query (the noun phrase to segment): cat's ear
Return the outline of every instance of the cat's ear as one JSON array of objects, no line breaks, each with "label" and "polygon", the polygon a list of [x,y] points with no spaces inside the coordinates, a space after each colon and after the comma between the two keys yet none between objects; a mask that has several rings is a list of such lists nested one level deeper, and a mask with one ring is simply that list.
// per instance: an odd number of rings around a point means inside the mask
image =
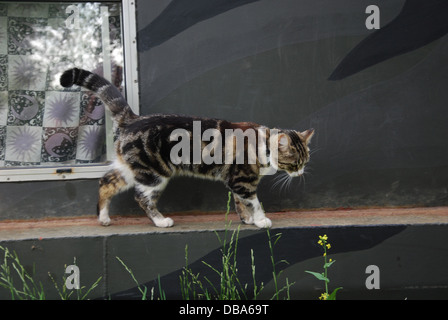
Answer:
[{"label": "cat's ear", "polygon": [[285,150],[289,147],[289,143],[287,135],[284,133],[280,133],[278,136],[278,143],[279,149],[284,150]]},{"label": "cat's ear", "polygon": [[311,139],[314,134],[314,130],[315,131],[312,127],[311,129],[309,129],[300,133],[302,137],[303,137],[306,144],[308,144],[309,143]]}]

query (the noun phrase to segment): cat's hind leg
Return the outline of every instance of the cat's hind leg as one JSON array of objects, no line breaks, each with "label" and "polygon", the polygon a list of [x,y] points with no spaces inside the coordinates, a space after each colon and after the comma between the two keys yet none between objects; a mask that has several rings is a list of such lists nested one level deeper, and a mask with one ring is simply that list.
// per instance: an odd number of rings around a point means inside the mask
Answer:
[{"label": "cat's hind leg", "polygon": [[147,215],[153,222],[155,226],[160,227],[171,227],[174,223],[172,219],[168,217],[165,218],[157,209],[157,202],[168,182],[168,178],[158,177],[149,185],[137,183],[135,190],[135,199],[139,204],[141,208],[145,211]]},{"label": "cat's hind leg", "polygon": [[256,195],[255,194],[249,197],[241,194],[240,195],[234,192],[235,205],[237,213],[239,214],[240,218],[244,223],[249,224],[254,224],[260,228],[269,228],[273,225],[270,219],[266,217],[263,209]]},{"label": "cat's hind leg", "polygon": [[110,223],[109,210],[110,202],[113,196],[119,193],[132,187],[132,183],[128,183],[125,178],[122,174],[118,169],[112,169],[105,174],[99,181],[99,198],[97,212],[99,222],[104,226],[108,226]]},{"label": "cat's hind leg", "polygon": [[239,196],[234,193],[233,194],[235,205],[235,207],[236,211],[240,218],[243,223],[248,224],[254,224],[253,214],[252,213],[250,209],[244,204],[244,200],[241,200]]},{"label": "cat's hind leg", "polygon": [[273,225],[272,224],[271,220],[265,216],[265,213],[257,197],[255,196],[254,198],[245,200],[249,204],[247,204],[253,211],[253,215],[254,223],[257,227],[262,228],[269,228]]}]

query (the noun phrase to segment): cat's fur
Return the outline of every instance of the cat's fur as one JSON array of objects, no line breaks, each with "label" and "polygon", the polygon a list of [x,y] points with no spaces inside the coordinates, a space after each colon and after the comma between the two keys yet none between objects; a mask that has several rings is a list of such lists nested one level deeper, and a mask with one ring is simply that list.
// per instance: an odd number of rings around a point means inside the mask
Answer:
[{"label": "cat's fur", "polygon": [[[202,133],[207,129],[211,128],[219,130],[224,138],[224,129],[256,130],[261,128],[265,130],[268,141],[272,130],[258,124],[247,122],[236,123],[220,120],[177,115],[155,114],[144,116],[136,116],[116,87],[100,76],[81,69],[74,68],[64,72],[60,79],[62,87],[70,87],[75,84],[93,91],[112,112],[116,137],[115,148],[117,157],[110,170],[100,179],[98,211],[98,218],[102,225],[110,225],[109,206],[112,197],[122,191],[135,187],[135,199],[157,227],[170,227],[174,224],[172,218],[166,218],[156,209],[157,201],[170,178],[175,175],[183,174],[220,180],[233,192],[236,210],[243,222],[247,224],[254,224],[259,227],[271,227],[271,221],[265,215],[256,195],[257,186],[261,178],[260,170],[264,165],[258,161],[254,164],[242,163],[205,164],[202,160],[201,164],[174,164],[170,158],[170,150],[177,141],[170,141],[170,135],[174,129],[182,128],[191,133],[193,121],[200,121]],[[275,169],[285,171],[291,176],[303,175],[304,166],[309,160],[309,151],[308,144],[314,133],[313,128],[303,132],[279,129],[277,134],[278,144],[278,160]]]}]

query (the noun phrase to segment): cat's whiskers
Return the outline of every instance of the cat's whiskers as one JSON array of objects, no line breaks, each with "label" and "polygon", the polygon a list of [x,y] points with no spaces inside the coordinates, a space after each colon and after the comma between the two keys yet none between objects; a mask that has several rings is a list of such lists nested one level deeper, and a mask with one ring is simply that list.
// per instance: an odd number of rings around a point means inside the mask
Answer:
[{"label": "cat's whiskers", "polygon": [[289,175],[288,176],[288,177],[286,181],[285,187],[285,191],[289,189],[291,185],[291,183],[293,179],[293,177]]},{"label": "cat's whiskers", "polygon": [[275,189],[278,185],[279,189],[279,192],[286,191],[290,186],[290,184],[293,178],[287,172],[283,172],[274,178],[274,182],[271,187],[271,190]]},{"label": "cat's whiskers", "polygon": [[319,151],[323,150],[323,148],[312,148],[309,153],[310,156]]},{"label": "cat's whiskers", "polygon": [[306,183],[305,174],[308,173],[304,171],[304,173],[298,177],[300,178],[299,180],[300,182],[304,181],[303,182],[304,187]]},{"label": "cat's whiskers", "polygon": [[284,178],[285,174],[288,174],[285,172],[281,172],[280,174],[276,175],[273,179],[273,183],[271,185],[271,191],[281,183]]}]

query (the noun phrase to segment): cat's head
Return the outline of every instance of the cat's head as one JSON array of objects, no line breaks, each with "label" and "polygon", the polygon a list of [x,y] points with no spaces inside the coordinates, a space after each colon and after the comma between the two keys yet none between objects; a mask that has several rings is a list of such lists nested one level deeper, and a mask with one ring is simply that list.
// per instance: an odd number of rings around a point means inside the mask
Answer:
[{"label": "cat's head", "polygon": [[304,172],[305,165],[310,161],[310,150],[308,146],[312,137],[314,134],[314,129],[309,129],[303,132],[291,130],[280,130],[277,137],[278,141],[278,158],[276,162],[277,170],[285,171],[292,177],[301,176]]}]

